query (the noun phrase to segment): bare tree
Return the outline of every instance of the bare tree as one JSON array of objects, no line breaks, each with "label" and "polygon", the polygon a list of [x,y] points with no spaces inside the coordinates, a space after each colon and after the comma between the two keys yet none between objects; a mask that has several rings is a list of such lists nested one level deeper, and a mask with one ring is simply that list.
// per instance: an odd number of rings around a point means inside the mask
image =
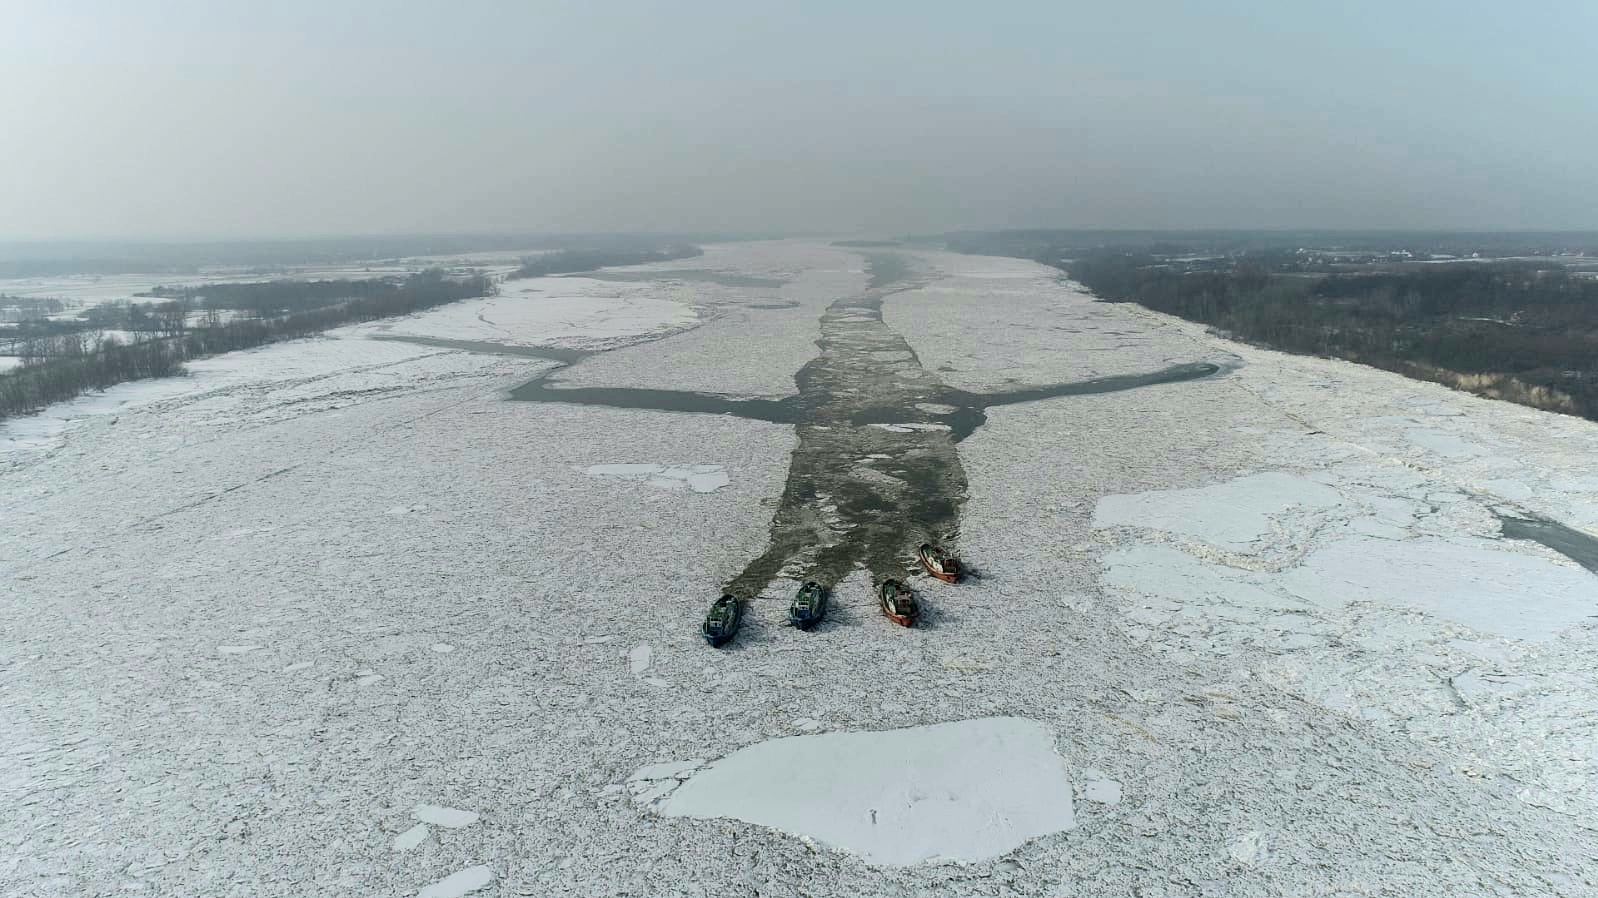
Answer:
[{"label": "bare tree", "polygon": [[156,308],[156,315],[160,332],[169,337],[181,337],[186,331],[189,306],[187,300],[180,299],[163,303]]}]

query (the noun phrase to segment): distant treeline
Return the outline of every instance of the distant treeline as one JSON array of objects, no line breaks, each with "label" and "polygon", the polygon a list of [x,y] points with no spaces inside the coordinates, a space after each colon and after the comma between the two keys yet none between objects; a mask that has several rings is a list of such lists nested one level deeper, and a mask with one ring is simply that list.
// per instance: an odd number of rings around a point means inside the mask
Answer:
[{"label": "distant treeline", "polygon": [[1463,258],[1478,253],[1485,257],[1538,256],[1584,252],[1590,257],[1598,254],[1598,232],[1329,231],[1235,230],[1186,231],[1076,230],[1043,229],[953,233],[935,237],[905,238],[920,240],[939,240],[954,251],[1019,257],[1051,262],[1103,252],[1149,253],[1160,256],[1292,254],[1306,247],[1322,254],[1350,253],[1381,254],[1404,252],[1421,259],[1441,253]]},{"label": "distant treeline", "polygon": [[1235,338],[1273,348],[1352,360],[1487,396],[1598,420],[1598,282],[1555,266],[1514,263],[1467,263],[1443,265],[1372,266],[1360,272],[1324,275],[1285,274],[1272,271],[1246,255],[1198,271],[1178,260],[1146,254],[1103,252],[1064,263],[1071,276],[1105,300],[1132,302],[1211,326]]},{"label": "distant treeline", "polygon": [[516,279],[585,272],[607,267],[635,265],[703,256],[703,250],[697,246],[682,244],[657,249],[631,248],[571,249],[523,259],[521,267],[508,275],[506,279]]},{"label": "distant treeline", "polygon": [[25,259],[0,259],[0,278],[40,278],[70,276],[109,276],[133,273],[191,275],[198,273],[199,267],[193,264],[150,262],[117,258],[77,259]]},{"label": "distant treeline", "polygon": [[19,321],[61,313],[65,307],[64,300],[53,298],[15,296],[0,294],[0,321]]},{"label": "distant treeline", "polygon": [[228,283],[178,287],[158,286],[139,296],[158,301],[106,303],[84,309],[70,317],[46,318],[43,314],[63,311],[61,301],[0,296],[0,316],[10,315],[17,324],[0,331],[0,353],[17,354],[7,344],[79,335],[104,329],[173,335],[181,332],[192,312],[206,312],[207,324],[218,324],[223,316],[215,313],[226,310],[253,317],[277,317],[322,307],[393,295],[407,289],[404,277],[374,279],[309,281],[281,280],[250,283]]},{"label": "distant treeline", "polygon": [[394,278],[307,281],[285,279],[250,283],[218,283],[180,287],[157,286],[142,296],[184,300],[196,308],[230,309],[261,316],[287,314],[356,299],[390,295],[403,289],[404,279]]},{"label": "distant treeline", "polygon": [[135,241],[0,241],[0,278],[78,275],[153,274],[197,274],[210,267],[249,268],[265,273],[280,272],[304,265],[345,265],[372,261],[485,252],[519,253],[528,251],[633,248],[749,239],[750,235],[633,233],[629,234],[557,234],[393,235],[293,240],[152,243]]},{"label": "distant treeline", "polygon": [[[472,297],[491,295],[496,287],[486,276],[451,278],[436,270],[414,275],[387,290],[276,317],[246,318],[224,322],[212,321],[200,327],[187,326],[183,314],[168,314],[168,336],[127,346],[114,339],[78,340],[70,354],[26,357],[22,366],[0,376],[0,419],[34,411],[50,404],[125,381],[178,374],[185,360],[315,334],[335,326],[410,313]],[[182,310],[183,302],[174,300],[167,305]]]}]

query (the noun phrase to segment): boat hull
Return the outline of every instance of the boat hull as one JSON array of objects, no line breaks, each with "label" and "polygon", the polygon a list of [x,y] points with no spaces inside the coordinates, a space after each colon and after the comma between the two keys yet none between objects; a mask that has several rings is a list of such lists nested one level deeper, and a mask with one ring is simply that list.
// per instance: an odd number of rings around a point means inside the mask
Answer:
[{"label": "boat hull", "polygon": [[923,568],[933,577],[941,581],[952,584],[959,583],[961,573],[958,561],[944,557],[940,563],[939,554],[929,545],[924,545],[917,551],[917,556]]},{"label": "boat hull", "polygon": [[[730,596],[725,596],[713,605],[711,613],[701,627],[702,635],[710,646],[720,648],[733,639],[740,625],[742,616],[742,605],[737,599]],[[723,610],[724,614],[718,619],[717,610]]]},{"label": "boat hull", "polygon": [[828,598],[824,588],[812,582],[803,586],[788,610],[788,617],[791,625],[802,630],[808,630],[819,624],[826,615]]},{"label": "boat hull", "polygon": [[890,621],[905,627],[914,627],[919,614],[919,607],[908,590],[904,590],[897,582],[890,580],[883,583],[879,588],[879,605],[883,613]]},{"label": "boat hull", "polygon": [[789,621],[792,626],[798,629],[807,631],[813,628],[822,621],[822,615],[816,615],[806,616],[790,612],[789,617]]}]

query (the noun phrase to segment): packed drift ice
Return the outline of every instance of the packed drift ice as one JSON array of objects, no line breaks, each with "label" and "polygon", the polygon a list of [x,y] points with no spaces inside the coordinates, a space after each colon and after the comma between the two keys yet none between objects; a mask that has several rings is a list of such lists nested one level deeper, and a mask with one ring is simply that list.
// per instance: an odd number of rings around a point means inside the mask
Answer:
[{"label": "packed drift ice", "polygon": [[[1595,895],[1598,578],[1574,559],[1598,526],[1598,427],[1334,361],[1266,353],[1129,305],[1097,303],[1033,262],[904,250],[911,274],[875,288],[856,253],[798,241],[709,246],[693,279],[656,264],[582,286],[598,317],[558,286],[533,284],[466,314],[425,313],[203,361],[190,375],[79,415],[65,407],[0,451],[0,796],[0,893],[26,895],[750,895],[1412,895]],[[720,584],[729,599],[706,634],[704,584]]]}]

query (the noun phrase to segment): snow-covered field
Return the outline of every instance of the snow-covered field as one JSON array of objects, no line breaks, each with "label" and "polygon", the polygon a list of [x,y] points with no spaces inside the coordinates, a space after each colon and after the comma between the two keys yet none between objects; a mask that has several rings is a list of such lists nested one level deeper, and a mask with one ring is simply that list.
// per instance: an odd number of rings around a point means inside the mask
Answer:
[{"label": "snow-covered field", "polygon": [[158,274],[68,275],[41,277],[0,278],[0,295],[63,300],[69,315],[91,306],[129,301],[150,302],[155,300],[138,296],[157,286],[180,287],[219,283],[250,283],[283,278],[299,280],[356,280],[392,276],[403,276],[432,267],[460,268],[469,267],[493,275],[502,275],[518,267],[517,255],[538,255],[537,250],[524,253],[475,253],[456,255],[415,257],[381,262],[361,262],[339,265],[304,265],[265,270],[230,267],[208,267],[191,274]]},{"label": "snow-covered field", "polygon": [[[783,603],[758,600],[729,650],[707,649],[695,628],[719,586],[761,551],[795,440],[792,428],[727,417],[504,401],[506,390],[553,366],[537,359],[368,338],[381,335],[606,350],[557,375],[563,383],[706,390],[779,398],[814,353],[820,310],[866,286],[861,256],[817,243],[716,245],[644,282],[552,278],[510,283],[504,296],[203,361],[185,378],[126,385],[0,427],[0,894],[28,895],[1335,895],[1598,895],[1598,577],[1542,545],[1501,538],[1497,515],[1542,516],[1598,534],[1598,425],[1475,398],[1357,366],[1248,349],[1137,307],[1092,303],[1049,270],[1023,261],[913,252],[914,288],[886,300],[884,318],[947,385],[985,391],[1215,360],[1224,373],[1205,380],[1002,407],[959,449],[970,486],[959,551],[983,576],[956,588],[916,581],[932,612],[926,627],[905,631],[877,614],[863,573],[838,584],[827,624],[807,634],[782,626]],[[781,279],[783,287],[731,287],[668,275],[676,267]]]},{"label": "snow-covered field", "polygon": [[358,331],[396,336],[483,342],[514,346],[551,346],[575,349],[606,349],[642,334],[684,329],[696,324],[695,299],[691,288],[652,282],[620,283],[577,277],[546,277],[502,282],[499,296],[459,302],[394,321],[366,325]]}]

